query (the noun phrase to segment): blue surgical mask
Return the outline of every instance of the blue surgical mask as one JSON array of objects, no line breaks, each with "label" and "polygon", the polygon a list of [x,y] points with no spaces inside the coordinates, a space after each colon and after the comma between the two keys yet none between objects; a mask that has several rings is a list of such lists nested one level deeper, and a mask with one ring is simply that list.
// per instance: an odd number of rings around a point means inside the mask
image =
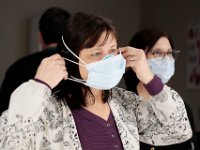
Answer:
[{"label": "blue surgical mask", "polygon": [[172,76],[174,75],[175,69],[175,60],[172,58],[170,58],[167,56],[162,59],[152,58],[147,60],[150,67],[151,71],[159,77],[163,83],[167,83]]},{"label": "blue surgical mask", "polygon": [[116,56],[110,54],[106,56],[101,60],[93,63],[87,64],[72,51],[69,48],[64,41],[63,37],[62,36],[62,40],[67,50],[83,63],[85,65],[78,64],[78,63],[71,60],[64,58],[67,60],[78,65],[80,65],[84,67],[88,70],[88,76],[87,80],[80,79],[73,77],[72,76],[67,79],[84,84],[90,87],[103,90],[107,90],[112,88],[117,85],[120,81],[125,71],[126,61],[121,54],[121,52]]}]

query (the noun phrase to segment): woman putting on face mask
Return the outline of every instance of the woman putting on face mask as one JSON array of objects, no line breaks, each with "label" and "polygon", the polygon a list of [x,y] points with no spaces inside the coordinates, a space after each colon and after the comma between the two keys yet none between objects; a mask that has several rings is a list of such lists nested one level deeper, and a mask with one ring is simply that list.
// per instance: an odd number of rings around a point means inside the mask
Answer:
[{"label": "woman putting on face mask", "polygon": [[[146,28],[137,32],[132,38],[129,44],[130,46],[144,50],[150,68],[153,73],[160,78],[163,83],[166,84],[174,74],[175,70],[175,61],[177,57],[180,52],[179,50],[175,50],[173,43],[170,37],[165,33],[155,28]],[[155,142],[152,141],[152,137],[154,134],[158,134],[163,131],[156,128],[148,128],[147,131],[148,134],[143,134],[143,136],[140,136],[140,145],[142,150],[148,150],[152,149],[159,150],[192,150],[192,145],[190,140],[183,140],[181,136],[180,138],[175,137],[174,132],[169,131],[177,128],[172,125],[167,132],[168,136],[165,137],[166,142],[164,143],[159,141]],[[128,90],[134,92],[145,100],[148,100],[151,96],[146,90],[142,83],[139,80],[136,75],[130,67],[124,75],[125,82]],[[177,115],[171,116],[174,124],[180,124],[177,122],[186,118],[182,116],[180,119]],[[180,99],[180,96],[174,91],[176,93],[173,98],[174,101],[176,101],[176,94]],[[158,126],[162,125],[158,121],[153,119],[151,120],[157,122]],[[162,101],[164,97],[160,97],[158,100]],[[186,112],[183,113],[186,114]]]},{"label": "woman putting on face mask", "polygon": [[[85,65],[80,65],[82,66],[86,68],[88,72],[88,75],[87,80],[84,80],[73,77],[68,77],[68,80],[71,80],[80,83],[84,84],[87,86],[97,89],[106,90],[110,89],[118,84],[122,77],[125,71],[126,60],[123,57],[121,53],[117,55],[117,49],[115,49],[115,51],[110,54],[107,55],[99,61],[88,64],[85,62],[74,53],[73,52],[66,44],[63,38],[62,36],[62,41],[67,50],[75,57]],[[75,64],[79,65],[79,64],[74,61],[73,61],[66,58],[64,59]]]},{"label": "woman putting on face mask", "polygon": [[[1,115],[0,126],[0,143],[1,149],[35,149],[39,150],[43,149],[88,150],[139,150],[139,135],[148,141],[150,140],[146,137],[150,129],[156,128],[159,132],[151,136],[151,142],[165,144],[170,142],[173,143],[180,139],[182,141],[189,139],[192,134],[182,100],[178,94],[163,84],[158,76],[154,75],[151,71],[147,62],[144,51],[131,47],[124,47],[118,48],[117,37],[116,30],[108,20],[98,16],[82,13],[76,13],[70,18],[65,31],[58,46],[59,54],[44,59],[41,63],[36,74],[35,78],[23,84],[15,90],[11,97],[9,110]],[[125,66],[132,68],[145,88],[151,96],[148,101],[144,101],[142,98],[131,92],[115,87],[120,80],[125,70]],[[172,141],[167,141],[169,132],[173,132],[176,138]],[[175,125],[173,116],[180,120]],[[173,94],[176,94],[177,100],[173,101]],[[158,100],[159,96],[164,99]]]}]

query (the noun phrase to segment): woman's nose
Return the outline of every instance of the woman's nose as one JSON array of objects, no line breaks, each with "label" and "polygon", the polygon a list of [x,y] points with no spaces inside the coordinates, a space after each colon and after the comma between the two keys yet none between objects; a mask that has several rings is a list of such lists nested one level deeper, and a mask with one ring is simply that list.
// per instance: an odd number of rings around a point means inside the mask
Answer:
[{"label": "woman's nose", "polygon": [[109,55],[109,51],[107,50],[103,50],[102,56],[104,57],[108,55]]}]

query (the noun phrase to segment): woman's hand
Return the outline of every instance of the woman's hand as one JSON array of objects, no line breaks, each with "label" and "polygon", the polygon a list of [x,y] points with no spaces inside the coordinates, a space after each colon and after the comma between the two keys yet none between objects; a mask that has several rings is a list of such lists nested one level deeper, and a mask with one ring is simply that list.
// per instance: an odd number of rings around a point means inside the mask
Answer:
[{"label": "woman's hand", "polygon": [[40,64],[37,70],[35,77],[36,78],[46,83],[52,88],[53,88],[63,79],[65,79],[65,81],[68,77],[68,72],[67,72],[64,59],[58,54],[55,54],[51,56],[43,59]]},{"label": "woman's hand", "polygon": [[126,46],[128,47],[122,47],[121,50],[123,56],[126,60],[126,67],[131,67],[136,74],[139,80],[145,84],[149,83],[153,78],[154,75],[153,74],[151,71],[147,62],[146,56],[143,50],[134,48],[132,47]]}]

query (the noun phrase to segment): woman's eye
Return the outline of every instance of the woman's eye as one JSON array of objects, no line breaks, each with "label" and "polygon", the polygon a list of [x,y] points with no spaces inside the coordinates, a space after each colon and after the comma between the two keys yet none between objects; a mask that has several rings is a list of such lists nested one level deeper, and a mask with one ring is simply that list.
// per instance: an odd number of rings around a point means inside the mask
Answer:
[{"label": "woman's eye", "polygon": [[164,53],[161,51],[154,51],[153,54],[157,57],[162,57]]},{"label": "woman's eye", "polygon": [[95,56],[96,57],[100,56],[100,53],[98,52],[94,53],[92,53],[91,56]]},{"label": "woman's eye", "polygon": [[110,53],[117,53],[117,49],[112,49],[111,48]]},{"label": "woman's eye", "polygon": [[155,51],[154,53],[158,55],[162,55],[164,53],[161,51]]}]

